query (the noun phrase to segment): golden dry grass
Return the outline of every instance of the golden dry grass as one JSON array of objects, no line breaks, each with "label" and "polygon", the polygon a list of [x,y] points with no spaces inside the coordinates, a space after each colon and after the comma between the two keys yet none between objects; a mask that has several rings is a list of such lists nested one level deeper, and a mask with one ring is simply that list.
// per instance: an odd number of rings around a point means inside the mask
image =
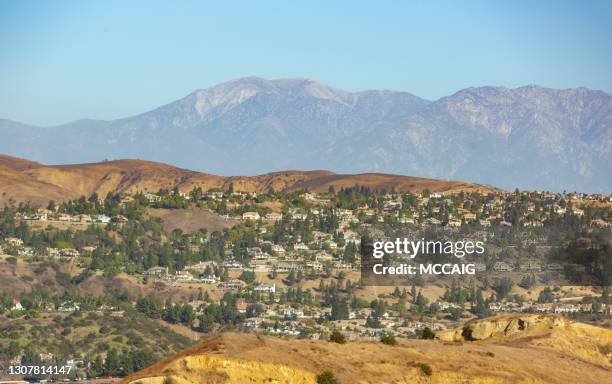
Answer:
[{"label": "golden dry grass", "polygon": [[[157,383],[168,382],[189,383],[314,383],[315,375],[325,370],[333,371],[341,383],[603,383],[610,382],[612,366],[597,347],[611,342],[612,331],[582,324],[569,324],[552,329],[542,329],[510,338],[475,342],[448,342],[421,340],[402,340],[394,347],[372,342],[352,342],[342,345],[321,341],[270,338],[249,334],[226,333],[127,378],[124,382]],[[419,367],[420,362],[432,366],[433,376],[426,376]],[[214,381],[205,379],[215,372]]]},{"label": "golden dry grass", "polygon": [[435,180],[405,176],[373,173],[352,175],[341,175],[326,171],[291,171],[277,172],[256,176],[239,176],[225,177],[191,171],[160,163],[137,160],[120,160],[97,163],[49,166],[0,154],[0,204],[4,204],[29,201],[34,204],[45,205],[49,200],[62,201],[83,195],[88,196],[95,192],[104,197],[109,192],[134,193],[138,191],[147,191],[154,192],[162,188],[168,189],[177,188],[182,191],[188,191],[197,186],[205,190],[216,188],[227,189],[231,183],[236,191],[253,192],[266,192],[271,189],[278,191],[293,191],[303,189],[325,193],[331,185],[337,190],[343,187],[362,185],[375,190],[419,191],[426,189],[438,192],[479,191],[492,191],[493,188],[465,182]]},{"label": "golden dry grass", "polygon": [[225,219],[217,214],[208,210],[200,208],[189,208],[187,209],[150,209],[148,212],[150,216],[162,219],[162,225],[165,231],[169,233],[176,229],[180,229],[185,233],[191,233],[203,228],[210,233],[233,227],[238,221],[230,219]]}]

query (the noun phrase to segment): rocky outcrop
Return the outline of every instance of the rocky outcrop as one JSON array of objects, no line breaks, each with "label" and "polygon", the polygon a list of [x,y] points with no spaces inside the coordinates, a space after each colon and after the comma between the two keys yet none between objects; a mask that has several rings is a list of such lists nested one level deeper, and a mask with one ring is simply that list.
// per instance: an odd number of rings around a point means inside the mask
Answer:
[{"label": "rocky outcrop", "polygon": [[565,326],[569,322],[565,319],[558,316],[530,314],[504,315],[483,319],[469,321],[461,327],[449,331],[439,332],[436,336],[439,340],[446,341],[468,341],[505,338],[517,335],[533,335],[541,333],[556,327]]}]

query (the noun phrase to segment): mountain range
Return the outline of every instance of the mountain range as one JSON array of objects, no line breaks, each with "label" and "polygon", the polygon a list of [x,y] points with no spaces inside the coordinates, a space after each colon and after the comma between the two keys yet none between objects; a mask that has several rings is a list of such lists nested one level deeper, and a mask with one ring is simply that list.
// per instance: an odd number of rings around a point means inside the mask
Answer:
[{"label": "mountain range", "polygon": [[511,89],[503,87],[473,87],[434,101],[426,100],[406,92],[384,91],[345,92],[308,79],[268,80],[253,77],[239,79],[194,92],[184,98],[140,115],[111,121],[81,120],[58,126],[38,127],[0,119],[0,152],[48,163],[96,162],[105,159],[137,158],[174,164],[180,167],[223,175],[250,175],[289,169],[326,169],[344,173],[383,172],[444,179],[468,180],[507,189],[530,189],[610,193],[612,189],[612,97],[609,93],[581,88],[561,90],[532,86]]}]

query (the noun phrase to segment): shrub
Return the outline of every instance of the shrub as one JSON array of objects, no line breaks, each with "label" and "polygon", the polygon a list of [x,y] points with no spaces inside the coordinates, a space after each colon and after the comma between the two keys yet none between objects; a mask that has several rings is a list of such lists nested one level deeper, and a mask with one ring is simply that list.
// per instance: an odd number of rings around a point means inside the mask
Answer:
[{"label": "shrub", "polygon": [[392,346],[394,346],[397,344],[397,340],[395,339],[394,335],[388,334],[382,336],[380,341],[384,344]]},{"label": "shrub", "polygon": [[333,331],[330,337],[329,341],[341,344],[345,344],[346,342],[346,338],[340,331],[334,330],[336,331]]},{"label": "shrub", "polygon": [[487,352],[487,355],[490,357],[495,357],[495,353],[491,352]]},{"label": "shrub", "polygon": [[317,384],[338,384],[338,381],[332,371],[325,371],[316,376]]},{"label": "shrub", "polygon": [[430,365],[426,363],[421,363],[420,362],[419,367],[424,374],[428,376],[431,376],[433,372],[433,371]]},{"label": "shrub", "polygon": [[424,339],[433,339],[435,338],[435,334],[429,327],[425,327],[422,332],[421,338]]}]

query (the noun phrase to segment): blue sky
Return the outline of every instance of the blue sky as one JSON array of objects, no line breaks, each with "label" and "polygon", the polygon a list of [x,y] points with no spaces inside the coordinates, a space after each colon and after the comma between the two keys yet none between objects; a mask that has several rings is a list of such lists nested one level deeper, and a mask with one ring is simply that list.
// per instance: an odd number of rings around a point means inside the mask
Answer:
[{"label": "blue sky", "polygon": [[405,1],[306,1],[302,3],[281,1],[242,2],[140,1],[14,1],[2,0],[0,6],[0,117],[40,125],[58,124],[82,118],[112,119],[137,114],[182,97],[195,90],[240,77],[253,75],[267,78],[308,77],[345,90],[388,89],[408,91],[425,98],[435,99],[469,86],[490,85],[518,86],[532,84],[561,88],[584,86],[612,92],[612,1]]}]

